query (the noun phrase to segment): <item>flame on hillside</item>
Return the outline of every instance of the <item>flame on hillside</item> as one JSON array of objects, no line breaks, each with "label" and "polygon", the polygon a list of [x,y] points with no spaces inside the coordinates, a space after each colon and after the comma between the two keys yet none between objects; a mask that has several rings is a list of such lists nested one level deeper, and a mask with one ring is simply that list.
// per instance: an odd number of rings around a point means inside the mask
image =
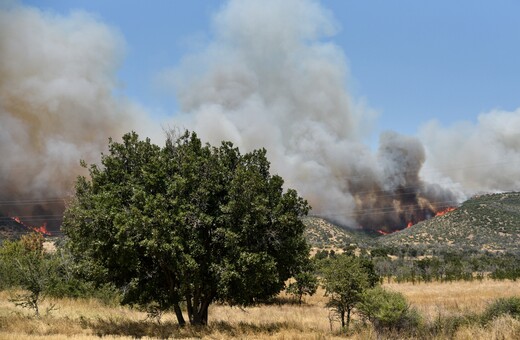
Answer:
[{"label": "flame on hillside", "polygon": [[[418,222],[420,222],[421,221],[417,221],[415,224],[413,221],[409,221],[406,226],[407,227],[399,229],[393,230],[385,230],[381,229],[377,230],[378,233],[382,235],[388,235],[400,230],[406,229],[410,228]],[[456,210],[456,208],[454,207],[448,207],[443,209],[436,212],[435,213],[434,217],[442,216],[452,211]]]},{"label": "flame on hillside", "polygon": [[435,217],[440,216],[442,216],[448,213],[449,212],[453,211],[457,208],[451,207],[449,207],[444,209],[440,211],[438,211],[435,215]]},{"label": "flame on hillside", "polygon": [[15,216],[16,217],[11,217],[11,219],[20,224],[24,226],[29,229],[39,233],[43,235],[49,236],[53,235],[47,229],[47,223],[43,223],[42,225],[34,227],[32,227],[24,223],[19,217]]}]

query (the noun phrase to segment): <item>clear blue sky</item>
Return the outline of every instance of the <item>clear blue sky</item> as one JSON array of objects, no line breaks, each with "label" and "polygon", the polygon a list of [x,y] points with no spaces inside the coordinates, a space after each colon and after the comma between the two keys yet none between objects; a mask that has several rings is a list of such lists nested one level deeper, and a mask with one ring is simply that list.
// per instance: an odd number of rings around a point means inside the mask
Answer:
[{"label": "clear blue sky", "polygon": [[[390,129],[407,134],[414,134],[420,125],[433,118],[448,124],[463,120],[474,121],[479,114],[497,108],[512,111],[520,106],[520,27],[518,19],[520,12],[520,1],[510,0],[481,1],[477,0],[450,1],[446,0],[428,1],[406,0],[393,1],[381,0],[323,0],[321,5],[331,10],[341,29],[332,39],[344,52],[349,64],[351,76],[350,90],[358,97],[365,98],[368,104],[380,113],[377,131]],[[81,9],[94,14],[103,22],[118,30],[126,41],[126,56],[119,74],[124,94],[154,110],[172,113],[177,110],[175,99],[159,93],[153,83],[154,77],[163,69],[176,66],[183,56],[195,48],[197,43],[211,40],[211,16],[225,2],[215,0],[161,1],[89,0],[30,0],[21,3],[67,15],[72,10]]]}]

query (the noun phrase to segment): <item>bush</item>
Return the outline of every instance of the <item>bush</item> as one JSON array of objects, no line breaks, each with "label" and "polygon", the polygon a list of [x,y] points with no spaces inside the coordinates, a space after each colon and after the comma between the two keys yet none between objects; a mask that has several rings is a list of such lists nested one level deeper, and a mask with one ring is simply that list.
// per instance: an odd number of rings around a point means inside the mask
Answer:
[{"label": "bush", "polygon": [[18,306],[34,309],[36,315],[39,315],[39,304],[47,297],[66,298],[96,298],[109,305],[119,303],[122,294],[112,285],[100,285],[89,279],[84,272],[88,270],[92,271],[92,266],[84,269],[63,249],[59,248],[54,252],[45,252],[43,246],[43,237],[35,232],[23,236],[17,241],[6,241],[0,247],[0,290],[7,289],[22,290],[22,293],[18,293],[10,300]]},{"label": "bush", "polygon": [[428,336],[434,338],[454,338],[455,334],[460,328],[478,323],[478,314],[469,313],[468,314],[458,315],[450,315],[444,316],[440,314],[437,317],[426,329]]},{"label": "bush", "polygon": [[516,319],[520,319],[520,297],[510,297],[508,298],[500,298],[496,300],[488,306],[482,315],[482,323],[488,323],[494,319],[504,315],[508,315]]},{"label": "bush", "polygon": [[32,309],[37,317],[39,314],[39,305],[43,300],[47,294],[47,287],[51,286],[55,275],[55,259],[49,254],[44,251],[43,244],[43,235],[36,233],[31,233],[22,236],[20,240],[15,242],[6,242],[0,249],[0,272],[2,276],[6,276],[2,284],[3,287],[16,287],[22,290],[22,293],[17,293],[14,297],[9,300],[17,306]]},{"label": "bush", "polygon": [[407,330],[413,330],[420,324],[420,316],[416,310],[410,307],[404,296],[400,293],[387,291],[380,287],[376,287],[365,291],[362,296],[362,300],[357,309],[364,319],[370,321],[378,332],[392,330],[396,331]]}]

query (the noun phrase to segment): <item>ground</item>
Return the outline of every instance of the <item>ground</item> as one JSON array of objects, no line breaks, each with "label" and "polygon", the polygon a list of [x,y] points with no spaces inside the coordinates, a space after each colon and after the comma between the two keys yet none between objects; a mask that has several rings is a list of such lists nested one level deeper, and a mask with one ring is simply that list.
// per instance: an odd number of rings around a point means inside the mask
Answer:
[{"label": "ground", "polygon": [[[210,324],[206,329],[187,326],[183,329],[177,328],[174,316],[170,314],[164,315],[160,322],[148,319],[146,313],[125,307],[113,306],[105,306],[96,300],[74,300],[68,299],[50,300],[44,303],[43,310],[50,303],[56,303],[59,309],[40,319],[31,318],[29,312],[15,307],[8,300],[9,292],[0,292],[0,339],[95,339],[101,336],[107,339],[129,339],[150,336],[157,338],[175,337],[180,338],[224,339],[229,338],[264,339],[330,339],[341,338],[338,322],[332,318],[325,306],[327,299],[324,295],[321,289],[316,295],[306,298],[305,304],[300,307],[296,304],[276,304],[245,308],[232,307],[221,305],[213,305],[209,310]],[[511,281],[496,281],[486,280],[482,282],[425,283],[414,285],[410,283],[399,284],[395,283],[385,284],[385,288],[402,292],[427,320],[431,321],[440,316],[456,315],[471,312],[479,313],[493,300],[499,297],[520,296],[520,283]],[[498,338],[511,339],[520,335],[520,321],[505,317],[487,328],[478,326],[463,327],[457,331],[456,338],[473,340]],[[377,339],[376,335],[370,327],[364,327],[350,334],[350,339]],[[279,301],[285,301],[289,298],[282,294]]]}]

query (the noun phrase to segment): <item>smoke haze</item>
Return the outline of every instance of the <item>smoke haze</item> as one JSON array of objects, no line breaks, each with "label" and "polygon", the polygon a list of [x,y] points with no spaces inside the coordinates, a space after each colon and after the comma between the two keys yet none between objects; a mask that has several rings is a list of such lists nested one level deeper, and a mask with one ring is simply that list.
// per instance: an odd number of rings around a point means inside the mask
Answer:
[{"label": "smoke haze", "polygon": [[289,1],[231,1],[214,17],[215,39],[200,54],[190,55],[179,69],[170,72],[167,80],[174,85],[183,112],[182,125],[189,126],[213,143],[228,138],[245,150],[266,146],[274,170],[285,178],[289,187],[294,187],[311,202],[314,213],[351,227],[386,227],[394,229],[430,216],[440,206],[454,204],[455,195],[437,186],[434,191],[418,177],[425,158],[425,151],[418,139],[387,132],[381,137],[379,151],[375,154],[363,144],[364,138],[369,133],[375,114],[349,95],[347,63],[342,51],[335,45],[327,40],[336,28],[331,14],[314,1]]},{"label": "smoke haze", "polygon": [[[322,216],[348,227],[394,230],[430,217],[437,211],[478,192],[520,190],[520,109],[512,112],[496,111],[480,115],[477,122],[445,127],[438,122],[429,122],[421,128],[417,137],[404,136],[393,132],[382,133],[376,152],[365,144],[378,116],[370,107],[351,95],[348,64],[342,50],[330,40],[338,28],[333,16],[316,1],[306,0],[231,0],[213,18],[213,40],[198,52],[187,55],[179,66],[161,73],[161,81],[178,100],[181,112],[169,121],[170,125],[194,130],[205,140],[217,146],[222,140],[231,140],[244,152],[265,146],[274,172],[279,174],[313,206],[312,214]],[[63,208],[59,201],[53,202],[48,197],[63,197],[70,191],[72,182],[81,171],[79,159],[96,162],[107,144],[108,137],[118,138],[124,132],[136,130],[143,136],[155,137],[161,135],[159,122],[152,122],[141,107],[116,94],[118,89],[116,72],[124,51],[124,40],[112,29],[84,12],[60,16],[21,6],[0,10],[0,170],[0,213],[12,215],[57,216]]]},{"label": "smoke haze", "polygon": [[[122,39],[109,28],[85,13],[76,13],[63,17],[24,7],[12,6],[0,10],[0,172],[0,209],[4,214],[38,216],[44,221],[59,220],[63,207],[62,200],[49,200],[48,198],[61,198],[70,191],[73,180],[81,171],[79,159],[94,162],[107,145],[108,137],[117,138],[143,122],[144,113],[138,106],[113,95],[116,88],[115,73],[124,48]],[[40,219],[33,221],[25,219],[29,223],[40,223]]]},{"label": "smoke haze", "polygon": [[464,122],[447,127],[436,121],[429,122],[420,129],[420,137],[428,148],[428,166],[439,171],[453,183],[457,183],[467,194],[520,190],[520,107],[514,111],[510,112],[498,110],[479,115],[476,123]]}]

